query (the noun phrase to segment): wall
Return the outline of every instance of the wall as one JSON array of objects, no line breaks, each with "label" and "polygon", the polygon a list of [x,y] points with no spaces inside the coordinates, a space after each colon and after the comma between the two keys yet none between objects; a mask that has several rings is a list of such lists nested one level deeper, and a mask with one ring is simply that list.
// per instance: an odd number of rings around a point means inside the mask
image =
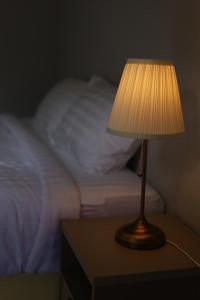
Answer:
[{"label": "wall", "polygon": [[168,58],[171,54],[171,44],[169,40],[172,31],[171,24],[170,1],[162,1],[156,0],[152,1],[144,0],[137,1],[129,0],[108,0],[110,1],[87,0],[83,1],[61,0],[62,9],[61,24],[61,34],[60,73],[62,77],[67,76],[88,77],[92,74],[100,74],[115,82],[118,82],[125,62],[128,57],[157,57]]},{"label": "wall", "polygon": [[27,115],[33,112],[38,104],[41,98],[47,90],[56,80],[56,59],[58,43],[57,39],[58,21],[58,16],[57,1],[51,0],[36,1],[14,0],[5,0],[0,5],[0,32],[1,36],[0,59],[0,112],[12,112],[18,115]]},{"label": "wall", "polygon": [[182,101],[185,121],[186,131],[184,135],[178,138],[173,138],[167,141],[153,142],[150,153],[150,164],[149,171],[152,183],[160,190],[167,201],[168,211],[175,213],[195,230],[200,233],[200,138],[200,88],[199,81],[200,59],[199,55],[200,51],[200,21],[198,13],[200,9],[200,2],[191,0],[189,5],[183,1],[176,1],[176,12],[173,24],[174,29],[172,37],[173,54],[176,64],[181,90]]},{"label": "wall", "polygon": [[167,202],[167,210],[177,215],[196,231],[200,233],[200,190],[199,186],[200,172],[200,103],[199,99],[200,95],[199,78],[198,74],[200,69],[200,38],[198,29],[200,25],[200,19],[198,18],[199,6],[198,0],[193,0],[189,2],[177,0],[156,0],[152,1],[146,0],[135,1],[131,0],[113,0],[107,1],[87,0],[83,1],[61,0],[60,46],[59,63],[60,77],[71,76],[87,78],[94,74],[101,74],[111,81],[118,83],[125,62],[128,57],[145,57],[173,59],[176,65],[181,91],[186,128],[186,133],[182,136],[163,141],[154,141],[150,143],[148,176],[150,181],[160,192]]}]

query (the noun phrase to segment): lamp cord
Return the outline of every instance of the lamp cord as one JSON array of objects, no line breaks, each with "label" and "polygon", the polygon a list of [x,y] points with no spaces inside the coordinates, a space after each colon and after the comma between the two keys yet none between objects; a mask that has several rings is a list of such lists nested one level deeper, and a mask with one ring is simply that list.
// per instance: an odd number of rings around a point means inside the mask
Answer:
[{"label": "lamp cord", "polygon": [[183,249],[177,244],[172,241],[168,240],[166,240],[166,242],[177,249],[183,254],[190,260],[200,269],[200,263],[193,258],[190,254]]}]

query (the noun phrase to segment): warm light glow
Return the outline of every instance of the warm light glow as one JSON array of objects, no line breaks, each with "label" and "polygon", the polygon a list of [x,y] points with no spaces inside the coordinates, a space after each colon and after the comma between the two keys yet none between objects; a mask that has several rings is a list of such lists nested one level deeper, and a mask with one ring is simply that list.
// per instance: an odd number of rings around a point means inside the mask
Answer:
[{"label": "warm light glow", "polygon": [[171,62],[149,60],[129,59],[124,69],[113,107],[110,117],[108,128],[109,132],[119,135],[123,135],[128,137],[149,138],[153,138],[180,133],[184,131],[184,125],[181,106],[178,86],[176,76],[175,68]]}]

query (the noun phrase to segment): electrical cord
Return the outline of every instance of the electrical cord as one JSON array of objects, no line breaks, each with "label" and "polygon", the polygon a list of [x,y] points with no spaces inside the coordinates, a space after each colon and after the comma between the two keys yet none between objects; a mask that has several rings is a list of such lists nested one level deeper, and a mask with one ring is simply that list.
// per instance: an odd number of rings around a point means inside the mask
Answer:
[{"label": "electrical cord", "polygon": [[193,258],[190,254],[183,249],[177,244],[172,241],[168,240],[166,240],[167,243],[171,245],[177,249],[183,254],[190,260],[200,269],[200,263]]}]

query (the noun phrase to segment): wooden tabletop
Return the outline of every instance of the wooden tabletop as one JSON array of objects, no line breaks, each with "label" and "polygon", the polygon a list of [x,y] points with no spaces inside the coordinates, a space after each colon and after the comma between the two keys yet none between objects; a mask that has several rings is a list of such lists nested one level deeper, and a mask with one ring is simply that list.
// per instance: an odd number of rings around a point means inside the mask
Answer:
[{"label": "wooden tabletop", "polygon": [[[118,277],[126,276],[147,275],[155,272],[164,273],[174,271],[196,270],[196,266],[185,256],[172,246],[168,244],[159,249],[145,251],[129,249],[117,244],[114,238],[116,229],[125,223],[132,221],[127,217],[116,217],[112,218],[99,218],[93,219],[65,220],[61,223],[64,235],[79,261],[90,282],[93,283],[96,278],[107,278],[115,276]],[[148,221],[160,227],[165,233],[167,239],[176,243],[187,252],[196,260],[200,263],[200,237],[194,233],[181,222],[174,217],[169,215],[154,215],[146,217]]]}]

